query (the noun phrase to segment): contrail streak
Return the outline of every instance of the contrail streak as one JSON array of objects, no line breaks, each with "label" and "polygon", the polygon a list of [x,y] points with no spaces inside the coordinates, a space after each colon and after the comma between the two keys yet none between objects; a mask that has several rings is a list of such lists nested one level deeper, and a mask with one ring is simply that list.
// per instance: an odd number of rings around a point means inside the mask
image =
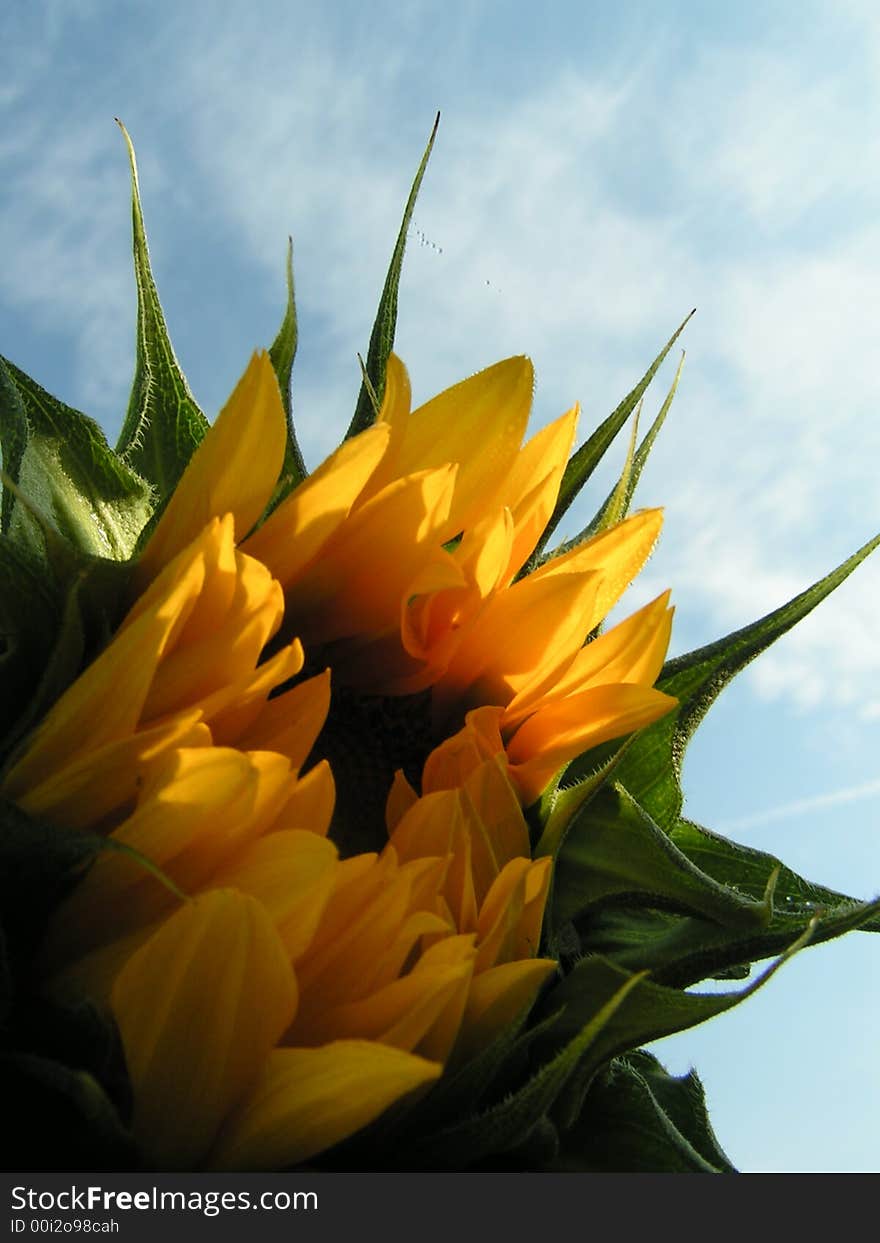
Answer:
[{"label": "contrail streak", "polygon": [[875,780],[864,784],[848,787],[824,794],[790,802],[726,822],[718,828],[720,832],[727,832],[750,828],[790,818],[799,814],[860,800],[880,793],[880,780]]}]

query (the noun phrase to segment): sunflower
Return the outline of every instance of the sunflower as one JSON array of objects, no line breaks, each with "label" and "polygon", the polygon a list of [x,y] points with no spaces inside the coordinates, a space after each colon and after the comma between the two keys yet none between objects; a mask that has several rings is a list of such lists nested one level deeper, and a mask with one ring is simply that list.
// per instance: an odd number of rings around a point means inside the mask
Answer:
[{"label": "sunflower", "polygon": [[[527,357],[504,359],[413,409],[408,371],[392,351],[405,236],[428,153],[413,186],[377,316],[355,415],[344,442],[310,475],[297,445],[289,399],[297,329],[289,258],[287,311],[271,351],[256,353],[212,428],[196,404],[175,359],[153,283],[131,150],[138,313],[136,381],[116,451],[96,425],[0,358],[0,448],[5,455],[0,530],[0,927],[4,948],[0,1080],[14,1138],[33,1132],[27,1169],[85,1160],[115,1170],[137,1159],[152,1169],[432,1168],[732,1170],[711,1132],[696,1076],[677,1081],[641,1046],[739,1004],[807,941],[880,926],[880,902],[858,904],[684,818],[680,760],[695,726],[729,678],[828,595],[880,542],[879,536],[787,605],[712,645],[667,662],[672,616],[668,591],[612,626],[606,620],[651,553],[663,523],[659,509],[629,512],[634,486],[678,384],[639,445],[635,427],[620,482],[582,533],[546,552],[559,521],[639,402],[684,324],[621,405],[575,450],[577,405],[528,436],[534,376]],[[776,961],[739,992],[693,992],[702,978],[744,978],[764,958]]]},{"label": "sunflower", "polygon": [[[64,827],[100,832],[113,844],[53,914],[40,965],[57,995],[79,991],[110,1006],[121,1035],[134,1094],[133,1132],[155,1166],[278,1167],[305,1160],[348,1136],[483,1047],[531,1003],[557,964],[538,955],[552,860],[532,857],[525,807],[584,746],[631,731],[668,711],[675,701],[652,689],[669,640],[667,598],[587,642],[647,555],[660,527],[656,511],[637,516],[515,581],[552,510],[574,432],[574,411],[521,446],[531,401],[531,367],[523,358],[498,364],[409,413],[407,372],[394,357],[377,426],[349,440],[258,526],[280,471],[286,420],[269,356],[257,354],[175,490],[135,569],[132,606],[109,644],[49,712],[5,778],[3,792],[26,811]],[[338,679],[343,713],[357,696],[388,706],[416,700],[430,746],[413,785],[401,769],[387,774],[381,850],[348,851],[346,832],[333,832],[334,777],[321,740]],[[485,453],[465,452],[478,433]]]}]

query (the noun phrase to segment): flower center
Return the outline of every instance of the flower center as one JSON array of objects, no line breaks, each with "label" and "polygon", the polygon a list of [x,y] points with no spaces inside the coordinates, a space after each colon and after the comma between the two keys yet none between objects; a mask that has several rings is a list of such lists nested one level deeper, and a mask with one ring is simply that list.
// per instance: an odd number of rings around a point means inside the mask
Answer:
[{"label": "flower center", "polygon": [[341,685],[333,688],[330,711],[309,760],[309,764],[328,759],[336,782],[336,802],[330,833],[342,857],[383,848],[388,839],[385,815],[386,800],[396,771],[400,769],[418,790],[424,763],[434,744],[431,732],[431,696],[429,690],[412,696],[396,697],[362,695]]}]

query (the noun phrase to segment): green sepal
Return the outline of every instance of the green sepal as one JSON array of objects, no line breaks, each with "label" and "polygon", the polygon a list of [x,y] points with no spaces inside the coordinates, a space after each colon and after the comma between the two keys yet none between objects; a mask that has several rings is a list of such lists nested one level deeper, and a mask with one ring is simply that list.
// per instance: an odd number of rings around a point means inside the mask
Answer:
[{"label": "green sepal", "polygon": [[[522,1087],[485,1111],[455,1124],[412,1145],[411,1156],[420,1164],[430,1164],[431,1168],[465,1168],[525,1145],[543,1121],[582,1061],[600,1037],[602,1030],[642,980],[638,975],[620,979],[619,984],[569,1037],[561,1048],[546,1059]],[[558,1027],[560,1018],[551,1030],[551,1036]]]},{"label": "green sepal", "polygon": [[67,594],[56,622],[55,632],[47,636],[39,655],[40,665],[35,669],[30,695],[25,703],[17,703],[15,714],[5,725],[4,733],[0,739],[0,767],[4,767],[13,760],[17,749],[29,732],[36,727],[51,706],[75,678],[83,665],[86,642],[79,595],[79,584],[75,583]]},{"label": "green sepal", "polygon": [[729,927],[753,927],[768,923],[771,910],[763,897],[759,902],[708,876],[683,854],[619,782],[600,790],[577,815],[556,862],[552,917],[555,926],[569,922],[590,906],[637,900],[641,906],[665,907],[691,914],[698,914]]},{"label": "green sepal", "polygon": [[0,915],[11,961],[18,962],[32,954],[42,936],[48,916],[84,872],[103,844],[103,839],[90,834],[60,829],[27,814],[12,802],[0,798]]},{"label": "green sepal", "polygon": [[636,736],[632,734],[610,757],[596,767],[595,771],[573,784],[564,786],[554,783],[543,792],[537,814],[540,827],[540,834],[532,853],[535,858],[549,855],[556,858],[575,819],[611,777]]},{"label": "green sepal", "polygon": [[735,1168],[718,1143],[707,1114],[703,1087],[695,1071],[679,1078],[670,1075],[656,1058],[642,1049],[613,1060],[593,1081],[575,1125],[561,1136],[561,1153],[546,1169],[558,1172],[737,1173]]},{"label": "green sepal", "polygon": [[[716,697],[738,672],[809,613],[844,580],[880,543],[879,534],[826,576],[773,612],[716,642],[667,662],[656,687],[679,700],[679,706],[654,724],[640,731],[617,770],[617,777],[659,827],[667,832],[678,822],[682,807],[681,768],[687,743]],[[574,760],[565,773],[566,780],[576,779],[593,771],[612,752],[610,747],[596,749]]]},{"label": "green sepal", "polygon": [[152,512],[151,490],[146,482],[111,450],[101,429],[91,418],[57,400],[8,360],[0,358],[0,426],[5,472],[23,495],[21,500],[6,488],[3,501],[3,532],[42,557],[48,555],[47,534],[28,507],[33,507],[74,553],[123,561],[131,557],[139,534]]},{"label": "green sepal", "polygon": [[[678,821],[670,834],[670,841],[706,873],[722,884],[733,885],[743,893],[757,898],[761,892],[761,876],[775,869],[778,873],[774,894],[774,906],[782,914],[811,914],[823,909],[830,911],[853,907],[859,900],[807,880],[787,867],[773,855],[734,842],[684,817]],[[880,932],[880,917],[862,925],[862,930]]]},{"label": "green sepal", "polygon": [[631,479],[634,467],[640,419],[644,398],[639,401],[634,413],[629,442],[623,468],[616,484],[591,525],[591,530],[583,532],[557,550],[557,555],[582,542],[590,534],[608,530],[619,523],[626,515],[631,488]]},{"label": "green sepal", "polygon": [[55,1170],[60,1171],[137,1170],[141,1163],[136,1146],[105,1091],[91,1073],[44,1057],[14,1051],[0,1054],[0,1093],[4,1106],[3,1136],[0,1140],[0,1163],[5,1170]]},{"label": "green sepal", "polygon": [[856,930],[879,930],[880,900],[864,903],[841,897],[835,903],[794,905],[775,899],[771,916],[763,927],[726,928],[705,918],[676,916],[662,910],[627,907],[590,912],[575,921],[578,953],[599,953],[630,971],[649,970],[654,981],[676,988],[686,988],[707,978],[746,978],[752,964],[785,951],[810,928],[810,945],[818,944]]},{"label": "green sepal", "polygon": [[558,1058],[557,1047],[569,1048],[571,1040],[598,1014],[604,1015],[610,1002],[619,998],[571,1074],[564,1093],[553,1112],[554,1119],[564,1131],[576,1122],[592,1079],[599,1068],[611,1058],[653,1040],[690,1028],[741,1003],[770,978],[784,961],[810,940],[812,924],[754,981],[740,992],[707,994],[684,992],[649,981],[643,973],[633,974],[600,955],[583,958],[560,983],[547,994],[542,1005],[563,1011],[538,1051],[546,1058]]},{"label": "green sepal", "polygon": [[390,263],[370,339],[366,362],[366,380],[362,383],[353,417],[346,433],[346,440],[366,429],[375,421],[375,413],[367,381],[380,402],[384,393],[386,364],[393,347],[396,329],[399,285],[407,236],[414,208],[434,143],[440,118],[438,113],[408,197],[400,229]]},{"label": "green sepal", "polygon": [[[41,569],[40,591],[35,584],[24,598],[35,606],[33,615],[28,613],[33,629],[31,639],[39,643],[33,654],[28,683],[30,691],[25,701],[20,698],[9,703],[9,716],[0,735],[0,770],[10,764],[29,731],[35,728],[60,696],[112,637],[125,606],[130,564],[100,559],[84,559],[75,570],[74,577],[63,581]],[[0,571],[8,550],[0,537]],[[13,625],[22,630],[22,619],[13,618]],[[19,588],[26,586],[25,580],[19,577]],[[40,625],[37,604],[43,612]],[[19,639],[19,648],[29,639]]]},{"label": "green sepal", "polygon": [[54,644],[61,610],[61,603],[54,581],[36,557],[4,535],[0,535],[0,759],[2,759],[3,740],[32,702],[49,654]]},{"label": "green sepal", "polygon": [[287,424],[287,440],[281,474],[268,508],[269,512],[295,488],[308,474],[298,441],[293,420],[291,386],[292,370],[297,348],[298,336],[292,257],[292,239],[289,238],[286,261],[287,301],[283,320],[275,339],[268,351],[278,382]]},{"label": "green sepal", "polygon": [[208,429],[208,421],[193,397],[173,350],[151,269],[139,191],[137,167],[131,139],[121,122],[117,121],[126,143],[131,167],[133,248],[138,307],[135,370],[128,408],[116,448],[117,453],[152,485],[160,504],[167,500]]},{"label": "green sepal", "polygon": [[528,1067],[532,1044],[555,1022],[557,1014],[546,1016],[541,1023],[525,1025],[536,1006],[532,1001],[514,1021],[503,1028],[489,1045],[462,1065],[449,1068],[425,1099],[413,1119],[422,1133],[452,1124],[477,1110],[483,1102],[501,1099],[509,1093]]},{"label": "green sepal", "polygon": [[605,501],[589,524],[572,540],[565,543],[557,552],[563,553],[588,538],[622,520],[627,514],[637,485],[653,445],[666,418],[675,395],[683,367],[685,355],[683,351],[676,373],[666,397],[656,417],[635,452],[630,454],[618,485],[612,489]]},{"label": "green sepal", "polygon": [[16,998],[18,1004],[4,1033],[7,1046],[90,1073],[104,1089],[123,1120],[128,1121],[131,1116],[133,1102],[120,1035],[109,1008],[98,1006],[88,999],[61,1000],[48,997],[29,987],[30,979]]},{"label": "green sepal", "polygon": [[655,359],[641,380],[577,451],[573,454],[566,467],[555,508],[535,550],[521,573],[529,573],[545,560],[541,555],[556,527],[599,464],[605,453],[641,399],[660,366],[694,313],[691,311]]}]

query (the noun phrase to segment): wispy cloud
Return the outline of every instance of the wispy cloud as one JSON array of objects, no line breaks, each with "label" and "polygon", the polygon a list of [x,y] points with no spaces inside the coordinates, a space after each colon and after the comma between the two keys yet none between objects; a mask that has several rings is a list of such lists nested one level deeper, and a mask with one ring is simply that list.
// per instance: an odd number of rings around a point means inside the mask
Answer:
[{"label": "wispy cloud", "polygon": [[880,779],[869,782],[851,786],[824,794],[793,801],[766,809],[728,821],[718,826],[720,831],[727,833],[731,832],[735,833],[776,822],[782,821],[845,804],[871,798],[880,794]]},{"label": "wispy cloud", "polygon": [[[19,122],[0,143],[15,195],[4,196],[2,224],[10,244],[1,279],[5,306],[74,344],[80,400],[108,418],[123,402],[131,361],[133,316],[124,159],[109,117],[122,110],[138,143],[153,252],[173,328],[197,392],[215,409],[253,345],[271,338],[281,309],[283,243],[293,232],[302,333],[294,396],[307,452],[313,461],[330,447],[347,420],[359,379],[355,354],[364,348],[400,211],[436,106],[448,104],[417,216],[404,275],[398,348],[410,367],[417,399],[506,354],[529,351],[537,367],[536,417],[543,421],[581,399],[584,433],[613,407],[691,304],[701,308],[687,333],[688,363],[672,419],[641,485],[643,504],[667,504],[667,532],[645,583],[676,586],[679,643],[704,642],[793,596],[880,525],[874,473],[880,450],[873,369],[880,234],[876,227],[876,83],[867,71],[877,27],[867,9],[850,3],[835,35],[866,51],[846,71],[822,55],[818,27],[796,52],[780,38],[762,44],[671,36],[661,58],[649,52],[584,69],[573,55],[544,67],[493,49],[487,15],[476,5],[444,9],[426,2],[399,14],[264,3],[259,24],[218,6],[170,7],[149,31],[130,15],[110,31],[100,4],[46,7],[45,40],[21,43],[20,69],[5,79]],[[756,690],[806,705],[840,705],[873,719],[880,709],[880,671],[875,619],[880,612],[880,570],[869,567],[751,674]],[[102,35],[101,50],[64,99],[58,87],[36,96],[72,29]],[[481,46],[486,78],[457,71],[465,48]],[[602,498],[598,485],[571,525]]]}]

